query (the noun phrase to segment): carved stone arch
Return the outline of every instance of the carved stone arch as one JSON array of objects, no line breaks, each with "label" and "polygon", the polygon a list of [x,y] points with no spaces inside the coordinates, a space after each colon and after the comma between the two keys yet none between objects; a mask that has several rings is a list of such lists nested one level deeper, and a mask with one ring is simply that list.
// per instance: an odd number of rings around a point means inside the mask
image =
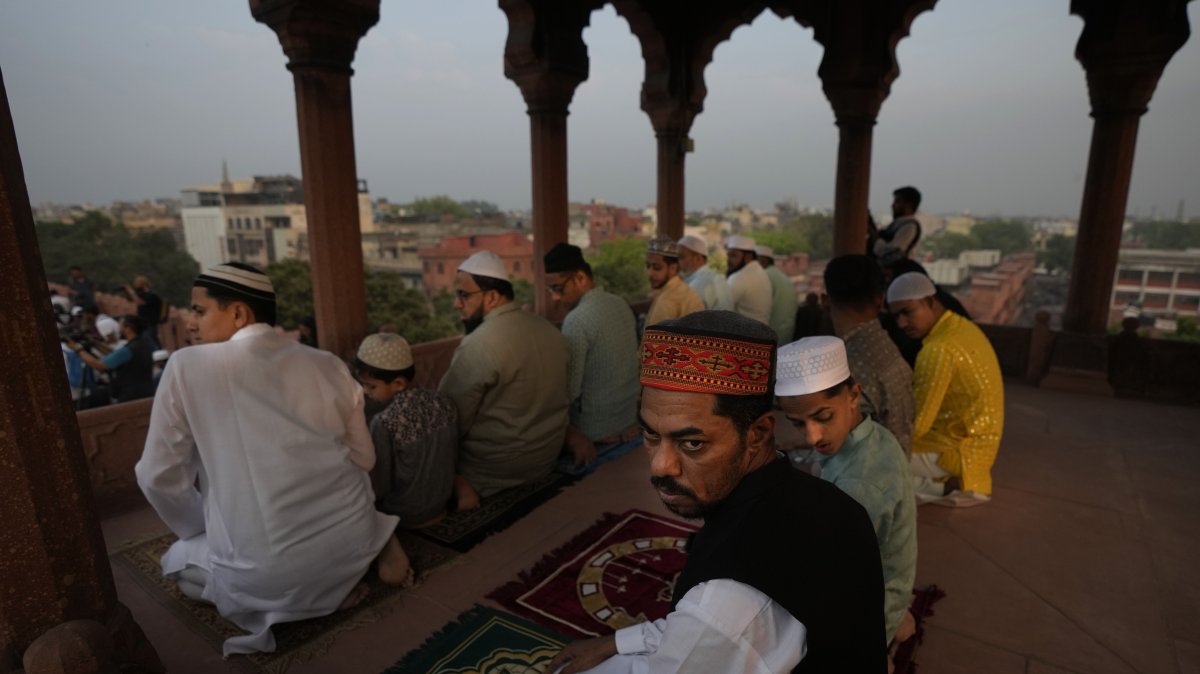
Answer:
[{"label": "carved stone arch", "polygon": [[587,46],[582,37],[583,30],[589,25],[592,12],[604,6],[604,0],[585,0],[581,2],[563,2],[555,0],[499,0],[499,6],[506,15],[509,25],[504,54],[504,71],[506,76],[517,84],[531,109],[547,104],[568,104],[577,85],[586,80],[589,72],[589,60]]}]

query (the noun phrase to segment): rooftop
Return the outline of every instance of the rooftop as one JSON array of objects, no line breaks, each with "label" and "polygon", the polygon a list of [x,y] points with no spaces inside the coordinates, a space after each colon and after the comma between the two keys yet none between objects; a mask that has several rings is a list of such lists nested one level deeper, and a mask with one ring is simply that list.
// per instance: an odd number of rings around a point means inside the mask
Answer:
[{"label": "rooftop", "polygon": [[[1200,562],[1200,493],[1200,455],[1195,451],[1194,408],[1055,392],[1009,383],[1004,442],[994,471],[995,495],[990,504],[961,511],[926,505],[920,509],[918,585],[938,584],[948,595],[937,605],[916,658],[922,674],[957,672],[1031,674],[1180,673],[1200,671],[1200,582],[1193,571]],[[340,636],[324,655],[288,670],[297,673],[382,671],[449,621],[498,587],[592,524],[605,511],[622,512],[633,507],[668,515],[647,483],[646,455],[636,452],[604,467],[463,556],[457,565],[438,571],[417,588],[400,596],[388,617]],[[121,600],[130,607],[171,673],[234,671],[234,666],[141,590],[119,566],[114,571]],[[148,507],[102,522],[108,546],[166,529]]]}]

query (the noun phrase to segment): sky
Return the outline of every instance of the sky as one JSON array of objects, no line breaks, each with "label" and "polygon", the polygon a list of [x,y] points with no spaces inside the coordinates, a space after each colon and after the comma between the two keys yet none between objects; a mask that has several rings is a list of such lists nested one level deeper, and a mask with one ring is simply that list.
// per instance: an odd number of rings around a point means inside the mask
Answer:
[{"label": "sky", "polygon": [[[124,0],[119,4],[80,0],[6,0],[0,4],[0,59],[32,202],[78,203],[176,196],[185,186],[218,182],[223,159],[234,178],[300,172],[293,87],[276,35],[250,16],[248,0]],[[922,189],[926,212],[1078,217],[1092,125],[1083,70],[1073,55],[1083,20],[1068,14],[1068,0],[941,0],[933,11],[921,14],[897,49],[901,72],[875,126],[870,206],[886,213],[893,188],[910,183]],[[379,22],[360,43],[354,65],[353,98],[358,176],[367,180],[372,194],[398,202],[439,194],[492,201],[509,210],[530,205],[529,125],[520,91],[502,75],[507,22],[495,0],[384,0]],[[809,30],[767,12],[719,46],[705,75],[709,96],[691,131],[696,151],[687,158],[686,206],[690,211],[743,203],[765,208],[789,197],[808,207],[828,208],[833,201],[838,130],[816,73],[823,50]],[[637,208],[655,200],[655,140],[638,100],[644,68],[639,45],[624,20],[608,7],[595,13],[583,37],[589,46],[590,76],[575,93],[569,120],[569,194],[575,202],[597,198]],[[1169,64],[1141,124],[1128,210],[1133,215],[1173,217],[1182,198],[1189,216],[1200,216],[1200,137],[1195,124],[1200,95],[1200,38],[1193,37]],[[1193,27],[1200,23],[1199,1],[1188,8]]]}]

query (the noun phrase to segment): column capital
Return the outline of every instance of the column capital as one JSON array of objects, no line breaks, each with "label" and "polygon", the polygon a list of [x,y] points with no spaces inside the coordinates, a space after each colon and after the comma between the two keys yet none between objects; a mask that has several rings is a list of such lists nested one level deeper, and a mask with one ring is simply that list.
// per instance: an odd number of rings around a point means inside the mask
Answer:
[{"label": "column capital", "polygon": [[500,0],[500,7],[508,17],[509,29],[504,55],[504,73],[521,91],[530,113],[551,112],[566,113],[577,87],[588,78],[589,64],[587,48],[581,34],[590,21],[590,13],[603,2],[566,3],[555,0]]},{"label": "column capital", "polygon": [[249,0],[251,12],[255,20],[268,26],[275,32],[288,59],[288,70],[307,69],[331,70],[352,74],[351,67],[359,40],[378,22],[380,14],[380,0],[342,0],[334,4],[323,0]]},{"label": "column capital", "polygon": [[1164,68],[1190,35],[1186,0],[1168,0],[1152,3],[1135,0],[1115,0],[1108,2],[1087,2],[1072,0],[1070,11],[1084,19],[1085,24],[1076,48],[1076,56],[1086,71],[1093,116],[1132,114],[1141,115],[1146,111]]}]

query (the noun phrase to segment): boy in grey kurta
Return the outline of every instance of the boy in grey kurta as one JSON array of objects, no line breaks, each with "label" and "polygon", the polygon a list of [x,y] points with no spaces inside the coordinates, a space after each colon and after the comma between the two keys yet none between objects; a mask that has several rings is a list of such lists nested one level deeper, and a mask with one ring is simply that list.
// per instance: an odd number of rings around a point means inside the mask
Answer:
[{"label": "boy in grey kurta", "polygon": [[380,511],[400,516],[403,527],[416,528],[434,523],[443,516],[453,488],[457,437],[456,412],[452,402],[445,395],[413,385],[415,370],[410,347],[404,338],[395,334],[381,333],[368,336],[363,342],[353,363],[356,375],[367,396],[377,401],[390,404],[370,422],[370,431],[376,454],[376,463],[371,472],[377,507]]}]

